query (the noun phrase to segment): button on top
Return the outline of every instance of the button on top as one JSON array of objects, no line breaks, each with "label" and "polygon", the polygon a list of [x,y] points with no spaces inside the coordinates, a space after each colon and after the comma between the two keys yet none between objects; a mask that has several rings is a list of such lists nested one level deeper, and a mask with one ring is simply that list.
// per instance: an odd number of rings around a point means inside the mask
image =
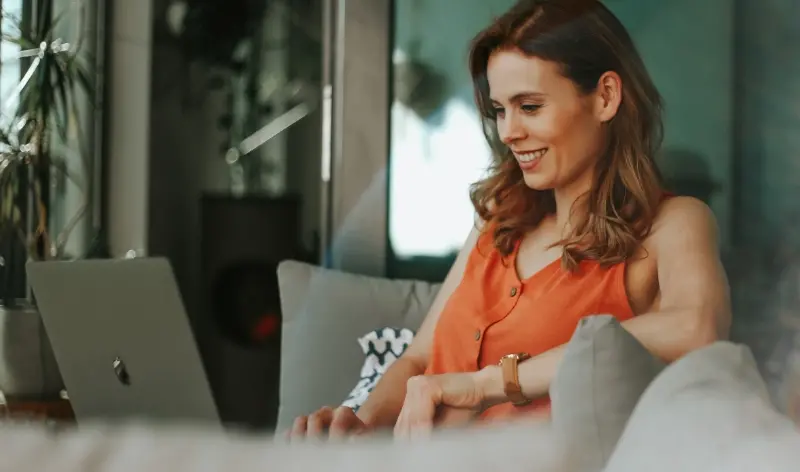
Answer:
[{"label": "button on top", "polygon": [[474,337],[476,341],[480,340],[481,336],[481,332],[478,328],[475,332],[475,333]]},{"label": "button on top", "polygon": [[516,296],[516,295],[518,291],[517,287],[512,287],[510,291],[510,296],[512,297]]}]

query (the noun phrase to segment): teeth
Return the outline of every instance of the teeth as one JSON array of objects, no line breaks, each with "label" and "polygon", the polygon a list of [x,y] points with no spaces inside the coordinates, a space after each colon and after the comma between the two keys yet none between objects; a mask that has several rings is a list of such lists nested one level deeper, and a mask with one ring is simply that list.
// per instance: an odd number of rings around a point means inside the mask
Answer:
[{"label": "teeth", "polygon": [[548,149],[542,149],[537,151],[528,153],[522,153],[516,154],[517,158],[522,162],[530,162],[545,155]]}]

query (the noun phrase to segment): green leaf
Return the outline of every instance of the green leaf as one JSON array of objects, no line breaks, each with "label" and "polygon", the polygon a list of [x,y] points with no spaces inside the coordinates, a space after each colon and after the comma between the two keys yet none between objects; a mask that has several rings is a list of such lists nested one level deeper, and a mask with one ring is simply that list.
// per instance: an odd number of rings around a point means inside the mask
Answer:
[{"label": "green leaf", "polygon": [[52,31],[55,22],[53,16],[53,4],[52,0],[39,0],[36,5],[38,13],[38,15],[31,27],[31,31],[37,39],[45,40]]},{"label": "green leaf", "polygon": [[21,46],[21,49],[30,49],[24,46],[29,42],[24,38],[16,35],[12,35],[7,33],[2,33],[2,41],[8,42],[14,44]]},{"label": "green leaf", "polygon": [[57,172],[63,175],[77,187],[81,189],[83,188],[83,184],[72,174],[69,169],[65,159],[59,157],[51,156],[51,167]]},{"label": "green leaf", "polygon": [[55,101],[56,109],[56,117],[55,115],[56,126],[62,138],[65,142],[68,138],[70,99],[68,90],[69,82],[67,74],[62,69],[61,65],[59,64],[53,67],[53,81],[59,99]]},{"label": "green leaf", "polygon": [[22,215],[20,210],[18,206],[16,205],[12,205],[11,213],[11,217],[10,220],[13,225],[18,226],[22,223]]},{"label": "green leaf", "polygon": [[93,81],[90,76],[88,71],[79,65],[76,64],[75,74],[74,79],[75,77],[88,95],[93,95],[94,90]]}]

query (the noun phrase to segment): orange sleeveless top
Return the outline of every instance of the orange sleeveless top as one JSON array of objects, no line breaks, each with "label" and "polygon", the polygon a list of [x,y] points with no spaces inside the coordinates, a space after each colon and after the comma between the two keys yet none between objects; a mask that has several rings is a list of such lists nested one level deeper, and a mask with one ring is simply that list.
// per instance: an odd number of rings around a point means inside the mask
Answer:
[{"label": "orange sleeveless top", "polygon": [[[625,262],[603,269],[596,261],[583,261],[574,273],[562,269],[560,259],[551,263],[527,279],[520,281],[516,269],[516,256],[519,245],[509,257],[504,258],[493,247],[490,233],[484,232],[471,252],[461,281],[442,311],[435,330],[431,356],[426,374],[473,372],[498,362],[506,354],[522,352],[535,356],[568,342],[581,318],[592,314],[611,314],[623,321],[635,316],[627,298],[625,284]],[[543,397],[524,407],[516,407],[509,403],[498,405],[483,412],[481,419],[493,419],[549,410],[550,402],[549,397]]]}]

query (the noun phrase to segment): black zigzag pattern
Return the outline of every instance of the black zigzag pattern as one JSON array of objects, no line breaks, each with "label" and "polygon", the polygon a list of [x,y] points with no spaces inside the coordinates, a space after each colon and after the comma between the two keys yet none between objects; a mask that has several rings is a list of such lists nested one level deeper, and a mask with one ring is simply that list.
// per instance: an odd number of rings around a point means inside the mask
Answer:
[{"label": "black zigzag pattern", "polygon": [[[386,355],[393,354],[395,358],[399,358],[405,351],[408,347],[410,343],[404,342],[398,344],[401,338],[401,330],[394,328],[386,328],[383,330],[376,330],[375,333],[378,338],[377,343],[371,340],[368,344],[365,354],[368,356],[372,355],[377,358],[379,365],[383,366],[386,362]],[[391,330],[395,336],[387,339],[385,335],[386,330]],[[378,344],[384,348],[379,347]]]},{"label": "black zigzag pattern", "polygon": [[391,364],[405,352],[416,332],[407,329],[386,327],[368,333],[360,339],[365,358],[362,374],[357,384],[343,404],[357,411],[372,391],[382,375]]}]

